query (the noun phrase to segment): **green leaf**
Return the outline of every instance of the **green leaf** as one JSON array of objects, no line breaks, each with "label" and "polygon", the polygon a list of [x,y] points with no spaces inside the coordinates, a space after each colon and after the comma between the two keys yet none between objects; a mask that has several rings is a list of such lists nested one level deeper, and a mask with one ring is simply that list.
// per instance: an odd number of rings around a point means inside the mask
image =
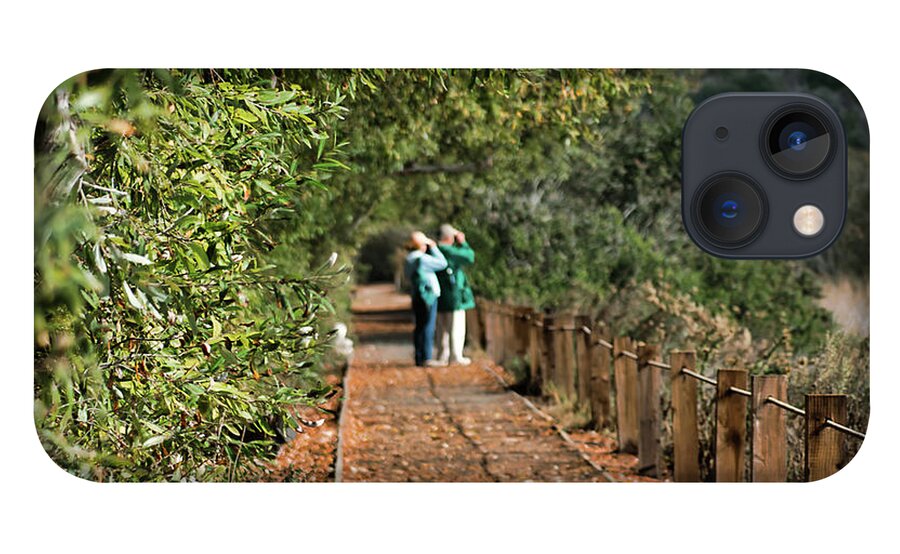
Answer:
[{"label": "green leaf", "polygon": [[189,243],[189,247],[200,270],[208,270],[211,265],[206,253],[206,248],[203,244],[196,242]]},{"label": "green leaf", "polygon": [[151,265],[153,262],[145,256],[131,253],[123,253],[121,257],[132,263],[143,265]]},{"label": "green leaf", "polygon": [[293,99],[297,94],[293,91],[261,91],[258,99],[261,104],[272,105],[277,105],[285,103]]},{"label": "green leaf", "polygon": [[93,250],[95,265],[100,273],[105,274],[107,271],[107,266],[103,257],[102,252],[100,248],[100,243],[95,243]]},{"label": "green leaf", "polygon": [[169,438],[165,435],[158,435],[149,438],[142,443],[142,448],[149,448],[160,444]]},{"label": "green leaf", "polygon": [[164,434],[166,433],[165,429],[158,425],[150,421],[145,420],[141,420],[141,423],[146,427],[152,431],[158,434]]},{"label": "green leaf", "polygon": [[234,110],[233,116],[238,122],[250,124],[259,121],[258,117],[250,112],[241,108],[238,108]]},{"label": "green leaf", "polygon": [[134,293],[131,288],[127,281],[123,281],[123,288],[128,302],[132,307],[141,312],[142,312],[147,308]]}]

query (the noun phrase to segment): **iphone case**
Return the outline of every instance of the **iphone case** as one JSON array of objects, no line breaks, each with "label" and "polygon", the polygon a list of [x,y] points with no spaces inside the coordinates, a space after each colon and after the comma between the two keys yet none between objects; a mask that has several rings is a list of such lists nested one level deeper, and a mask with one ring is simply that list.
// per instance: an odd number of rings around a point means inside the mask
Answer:
[{"label": "iphone case", "polygon": [[[427,69],[149,69],[91,71],[69,78],[50,93],[38,117],[35,137],[34,408],[37,435],[51,460],[70,474],[94,481],[812,481],[832,475],[852,459],[865,436],[869,411],[869,328],[868,130],[862,109],[851,91],[830,76],[809,70]],[[846,139],[846,214],[840,236],[826,251],[809,258],[740,260],[715,257],[694,244],[682,219],[682,132],[695,107],[721,93],[803,93],[827,103],[840,122],[832,136]],[[719,128],[715,140],[738,140]],[[770,179],[762,162],[756,180]]]}]

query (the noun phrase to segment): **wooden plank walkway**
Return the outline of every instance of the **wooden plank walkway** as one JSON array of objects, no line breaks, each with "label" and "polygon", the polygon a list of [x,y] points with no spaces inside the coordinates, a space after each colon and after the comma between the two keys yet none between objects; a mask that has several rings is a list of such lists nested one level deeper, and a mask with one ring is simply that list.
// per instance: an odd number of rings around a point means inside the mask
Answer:
[{"label": "wooden plank walkway", "polygon": [[411,327],[408,300],[395,293],[389,285],[363,287],[356,295],[354,328],[360,340],[345,379],[347,389],[342,413],[338,479],[344,481],[394,482],[417,481],[502,481],[608,481],[610,476],[587,461],[571,443],[566,442],[551,423],[536,413],[526,400],[503,386],[492,372],[503,372],[484,356],[476,356],[473,365],[436,368],[422,368],[412,365]]}]

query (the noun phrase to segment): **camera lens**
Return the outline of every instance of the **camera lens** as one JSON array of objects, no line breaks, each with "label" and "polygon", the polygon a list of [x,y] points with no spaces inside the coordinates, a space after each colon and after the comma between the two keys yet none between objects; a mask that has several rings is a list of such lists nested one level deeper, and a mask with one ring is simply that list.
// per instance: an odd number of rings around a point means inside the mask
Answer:
[{"label": "camera lens", "polygon": [[802,131],[794,131],[789,135],[788,140],[788,144],[791,149],[795,151],[802,151],[806,147],[806,143],[808,140],[807,134]]},{"label": "camera lens", "polygon": [[767,210],[765,197],[758,185],[745,175],[733,173],[715,175],[703,185],[695,198],[695,218],[700,224],[700,228],[710,241],[724,247],[736,247],[745,244],[754,238],[765,222]]},{"label": "camera lens", "polygon": [[765,129],[763,140],[763,149],[770,166],[777,172],[788,178],[799,179],[812,177],[825,167],[832,154],[833,133],[827,119],[810,106],[796,105],[781,110],[772,117]]}]

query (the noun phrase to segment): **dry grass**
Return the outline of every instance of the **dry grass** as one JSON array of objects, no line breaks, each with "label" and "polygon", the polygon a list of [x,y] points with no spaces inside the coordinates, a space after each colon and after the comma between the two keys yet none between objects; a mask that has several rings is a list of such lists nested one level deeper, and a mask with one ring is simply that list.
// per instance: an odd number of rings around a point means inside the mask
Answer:
[{"label": "dry grass", "polygon": [[827,281],[822,284],[822,297],[819,302],[821,306],[832,312],[837,323],[847,332],[862,336],[869,336],[869,283],[845,277],[837,279]]}]

